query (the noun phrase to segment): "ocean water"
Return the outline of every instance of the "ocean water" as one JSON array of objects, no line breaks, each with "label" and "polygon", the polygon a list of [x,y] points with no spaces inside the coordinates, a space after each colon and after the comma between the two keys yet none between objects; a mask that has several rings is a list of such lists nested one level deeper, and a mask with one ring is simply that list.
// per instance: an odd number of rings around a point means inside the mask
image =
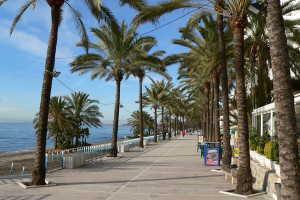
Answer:
[{"label": "ocean water", "polygon": [[[34,150],[36,146],[36,138],[35,131],[34,127],[32,123],[0,123],[0,153],[21,151]],[[101,128],[90,128],[90,135],[88,139],[87,137],[87,142],[92,143],[97,143],[102,142],[111,141],[112,137],[112,126],[104,126]],[[133,136],[133,132],[130,132],[131,127],[125,126],[119,126],[118,131],[118,140],[122,140],[126,136]],[[51,138],[47,140],[47,148],[50,148],[54,146],[54,143]]]}]

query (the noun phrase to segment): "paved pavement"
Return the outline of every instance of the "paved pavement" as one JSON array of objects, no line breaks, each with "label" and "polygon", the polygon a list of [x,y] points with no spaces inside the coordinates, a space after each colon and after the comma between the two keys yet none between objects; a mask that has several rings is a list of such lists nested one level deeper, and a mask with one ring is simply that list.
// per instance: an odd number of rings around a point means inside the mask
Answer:
[{"label": "paved pavement", "polygon": [[[31,176],[25,176],[0,177],[0,200],[10,200],[15,199],[22,200],[26,199],[31,200],[58,199],[97,199],[116,200],[120,199],[127,200],[146,200],[151,199],[174,200],[191,200],[195,199],[208,200],[236,200],[245,198],[230,196],[218,193],[221,190],[235,188],[229,181],[224,180],[224,174],[211,171],[211,170],[219,167],[212,167],[204,166],[203,161],[196,149],[196,136],[187,135],[183,138],[179,137],[171,140],[162,141],[158,144],[151,144],[145,149],[135,148],[130,151],[123,154],[121,158],[108,158],[101,161],[95,161],[88,164],[81,168],[75,169],[67,169],[61,170],[47,174],[47,179],[58,185],[51,187],[23,189],[15,183],[20,181],[28,181]],[[271,199],[266,195],[262,195],[250,198],[253,200],[262,200]]]}]

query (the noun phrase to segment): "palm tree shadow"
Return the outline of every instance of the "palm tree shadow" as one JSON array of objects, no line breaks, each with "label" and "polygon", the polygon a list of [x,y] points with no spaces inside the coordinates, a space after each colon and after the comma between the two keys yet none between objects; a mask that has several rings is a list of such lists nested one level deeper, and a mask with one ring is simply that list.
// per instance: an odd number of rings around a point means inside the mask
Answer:
[{"label": "palm tree shadow", "polygon": [[145,182],[157,181],[176,180],[192,179],[205,178],[216,177],[223,176],[223,174],[219,174],[221,175],[217,175],[199,176],[191,176],[179,177],[165,178],[149,179],[131,180],[127,180],[113,181],[95,182],[81,182],[63,183],[57,183],[58,186],[77,185],[86,184],[108,184],[121,183],[125,183],[132,182],[130,183]]},{"label": "palm tree shadow", "polygon": [[20,199],[25,200],[29,199],[27,200],[40,200],[45,199],[52,195],[53,194],[45,194],[41,195],[29,195],[13,196],[3,196],[2,195],[1,200],[7,200],[5,199],[14,200],[18,200]]}]

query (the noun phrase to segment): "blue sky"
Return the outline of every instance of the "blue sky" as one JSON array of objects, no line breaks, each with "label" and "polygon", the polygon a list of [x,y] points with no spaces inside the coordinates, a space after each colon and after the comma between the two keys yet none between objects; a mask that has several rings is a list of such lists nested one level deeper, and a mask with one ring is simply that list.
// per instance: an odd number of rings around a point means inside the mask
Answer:
[{"label": "blue sky", "polygon": [[[12,36],[9,36],[9,30],[13,21],[19,10],[26,0],[10,0],[0,7],[0,67],[1,71],[0,76],[0,122],[31,122],[39,108],[46,53],[51,23],[50,12],[50,8],[44,0],[33,11],[30,7],[17,26]],[[69,64],[75,58],[66,58],[79,55],[84,52],[75,46],[79,39],[70,14],[66,5],[62,23],[59,29],[58,38],[58,43],[56,57],[55,70],[62,72],[58,78],[73,90],[80,91],[90,94],[91,98],[99,100],[102,104],[108,104],[112,103],[112,105],[100,105],[100,110],[105,117],[101,119],[105,123],[112,123],[116,88],[114,81],[108,82],[97,79],[91,81],[89,75],[78,76],[77,74],[71,74]],[[186,50],[179,46],[172,44],[172,39],[179,38],[178,27],[184,26],[191,13],[175,22],[153,32],[148,34],[155,37],[158,41],[158,46],[153,50],[165,50],[168,55],[181,52]],[[121,90],[121,103],[125,109],[120,109],[120,123],[125,123],[132,112],[138,109],[138,105],[134,102],[138,100],[138,80],[132,77],[127,80],[122,81]],[[119,0],[103,0],[103,4],[111,9],[111,10],[120,22],[124,19],[128,24],[137,13],[127,6],[119,7]],[[69,3],[82,13],[84,22],[88,30],[92,27],[99,27],[98,23],[95,21],[81,2],[77,0],[70,0]],[[178,11],[166,16],[162,17],[157,26],[148,23],[140,27],[139,33],[144,33],[173,20],[181,16],[190,11],[189,9],[184,11]],[[69,95],[71,91],[54,79],[52,89],[52,96],[61,95]],[[168,72],[176,83],[177,73],[177,66],[173,65],[168,68]],[[155,79],[161,79],[160,75],[150,75]],[[144,85],[149,86],[151,81],[146,80]],[[95,39],[90,34],[90,40]],[[149,108],[145,110],[152,113]],[[158,2],[152,0],[149,2]]]}]

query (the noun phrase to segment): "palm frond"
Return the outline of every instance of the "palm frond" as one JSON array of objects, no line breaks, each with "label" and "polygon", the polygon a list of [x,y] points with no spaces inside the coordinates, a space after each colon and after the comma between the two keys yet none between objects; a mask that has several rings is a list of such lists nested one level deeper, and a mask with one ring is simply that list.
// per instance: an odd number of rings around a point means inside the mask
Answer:
[{"label": "palm frond", "polygon": [[[14,29],[24,13],[30,6],[35,4],[37,0],[33,0],[29,1],[23,6],[14,20],[10,30],[10,36],[13,33]],[[2,5],[4,2],[6,1],[2,2]]]}]

